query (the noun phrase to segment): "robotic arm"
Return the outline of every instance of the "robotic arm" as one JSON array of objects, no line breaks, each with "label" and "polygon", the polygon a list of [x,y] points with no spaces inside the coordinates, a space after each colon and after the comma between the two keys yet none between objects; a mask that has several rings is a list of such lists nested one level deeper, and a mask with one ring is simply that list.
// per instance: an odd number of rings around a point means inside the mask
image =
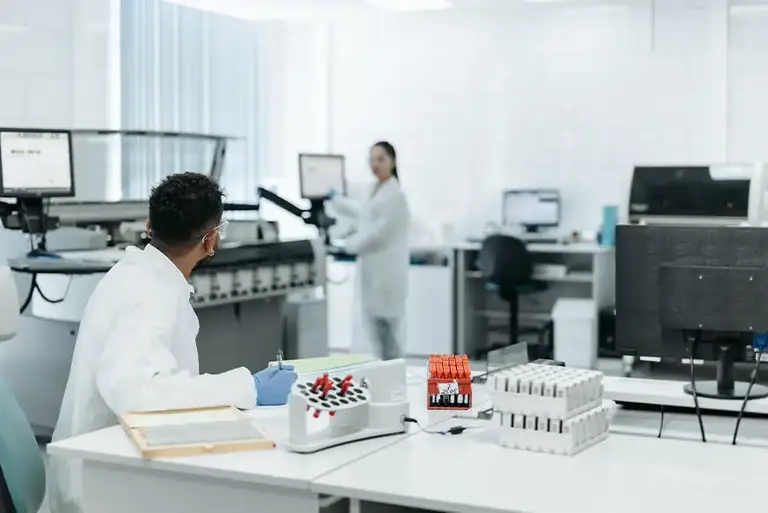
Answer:
[{"label": "robotic arm", "polygon": [[6,341],[14,337],[19,329],[20,319],[18,296],[16,287],[11,269],[4,262],[0,261],[0,342]]}]

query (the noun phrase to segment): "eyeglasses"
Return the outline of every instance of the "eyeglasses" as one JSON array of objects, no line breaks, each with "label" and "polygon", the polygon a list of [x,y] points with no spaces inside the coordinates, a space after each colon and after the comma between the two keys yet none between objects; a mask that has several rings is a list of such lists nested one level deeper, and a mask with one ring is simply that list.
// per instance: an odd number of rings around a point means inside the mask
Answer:
[{"label": "eyeglasses", "polygon": [[[226,238],[226,229],[229,224],[229,221],[225,219],[222,219],[221,223],[214,228],[213,231],[217,232],[219,240],[222,240]],[[208,236],[207,233],[203,238],[203,243]]]},{"label": "eyeglasses", "polygon": [[218,232],[219,239],[225,239],[226,237],[226,230],[229,224],[229,221],[225,219],[222,219],[221,223],[214,230]]}]

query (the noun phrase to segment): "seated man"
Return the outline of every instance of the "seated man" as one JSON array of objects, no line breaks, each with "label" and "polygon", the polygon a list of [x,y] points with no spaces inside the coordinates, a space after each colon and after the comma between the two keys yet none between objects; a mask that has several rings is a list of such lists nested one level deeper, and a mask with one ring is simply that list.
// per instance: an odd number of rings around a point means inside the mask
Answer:
[{"label": "seated man", "polygon": [[[189,408],[229,404],[245,410],[256,406],[285,404],[296,375],[290,366],[263,370],[255,375],[243,367],[217,375],[199,374],[196,338],[199,328],[198,319],[190,303],[191,286],[188,282],[191,272],[199,262],[212,257],[226,226],[223,215],[222,191],[216,183],[205,175],[186,173],[169,176],[151,192],[148,228],[152,242],[143,250],[128,248],[126,256],[103,277],[91,296],[81,322],[61,411],[53,437],[54,442],[117,424],[117,415],[126,411]],[[55,512],[79,511],[80,464],[52,461],[51,509]]]}]

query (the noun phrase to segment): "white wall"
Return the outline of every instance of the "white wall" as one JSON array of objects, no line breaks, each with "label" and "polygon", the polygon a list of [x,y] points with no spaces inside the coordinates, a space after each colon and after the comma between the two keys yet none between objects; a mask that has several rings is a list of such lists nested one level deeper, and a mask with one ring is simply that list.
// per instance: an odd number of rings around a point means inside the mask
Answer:
[{"label": "white wall", "polygon": [[[0,84],[0,126],[60,127],[92,127],[115,126],[114,103],[119,91],[112,75],[111,60],[115,42],[112,29],[115,19],[111,17],[118,0],[3,0],[0,4],[0,72],[3,78]],[[105,169],[106,160],[103,142],[96,146],[81,141],[75,149],[77,180],[78,197],[85,199],[94,198],[102,199],[109,184],[109,176]],[[98,172],[86,172],[90,165],[98,166]]]},{"label": "white wall", "polygon": [[[487,220],[499,220],[501,189],[509,187],[558,187],[563,192],[563,228],[597,228],[603,204],[620,204],[624,210],[633,165],[647,163],[752,161],[767,159],[768,81],[768,11],[719,0],[627,0],[583,7],[575,1],[553,4],[483,2],[495,8],[359,18],[332,21],[326,46],[296,44],[278,67],[297,66],[306,71],[306,59],[313,59],[309,76],[284,74],[287,88],[300,87],[296,107],[282,121],[303,135],[280,147],[285,153],[284,180],[296,182],[295,155],[298,150],[339,152],[348,156],[348,177],[355,182],[367,178],[366,154],[371,143],[386,138],[398,146],[401,177],[416,215],[423,220],[456,223],[460,230],[479,230]],[[325,73],[316,68],[325,61]],[[327,48],[323,57],[317,48]]]}]

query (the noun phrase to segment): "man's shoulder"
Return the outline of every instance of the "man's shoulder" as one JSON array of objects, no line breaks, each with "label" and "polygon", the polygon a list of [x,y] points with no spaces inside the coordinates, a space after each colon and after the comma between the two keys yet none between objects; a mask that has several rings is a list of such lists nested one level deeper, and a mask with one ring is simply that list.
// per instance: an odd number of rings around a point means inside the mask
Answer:
[{"label": "man's shoulder", "polygon": [[161,276],[150,268],[125,261],[120,261],[111,268],[100,282],[96,288],[103,293],[113,294],[116,296],[124,298],[129,301],[138,298],[149,296],[159,298],[172,297],[173,293],[172,289],[165,284]]}]

